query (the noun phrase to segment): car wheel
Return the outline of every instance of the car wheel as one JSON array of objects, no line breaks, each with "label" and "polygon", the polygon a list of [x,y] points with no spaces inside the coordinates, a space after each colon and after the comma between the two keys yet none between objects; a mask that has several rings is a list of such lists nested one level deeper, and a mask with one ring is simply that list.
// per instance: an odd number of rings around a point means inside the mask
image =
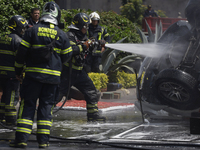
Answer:
[{"label": "car wheel", "polygon": [[155,85],[156,93],[157,97],[161,103],[177,109],[184,110],[192,110],[197,108],[200,107],[200,102],[199,97],[200,95],[198,89],[198,83],[196,79],[189,74],[180,70],[172,69],[166,69],[162,71],[156,76]]}]

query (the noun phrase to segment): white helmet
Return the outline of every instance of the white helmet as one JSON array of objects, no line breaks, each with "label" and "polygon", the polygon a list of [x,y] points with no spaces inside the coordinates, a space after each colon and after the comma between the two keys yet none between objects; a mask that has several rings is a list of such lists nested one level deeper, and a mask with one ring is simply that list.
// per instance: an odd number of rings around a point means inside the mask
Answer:
[{"label": "white helmet", "polygon": [[91,20],[98,20],[99,22],[100,18],[100,17],[98,13],[94,12],[89,15],[89,16]]}]

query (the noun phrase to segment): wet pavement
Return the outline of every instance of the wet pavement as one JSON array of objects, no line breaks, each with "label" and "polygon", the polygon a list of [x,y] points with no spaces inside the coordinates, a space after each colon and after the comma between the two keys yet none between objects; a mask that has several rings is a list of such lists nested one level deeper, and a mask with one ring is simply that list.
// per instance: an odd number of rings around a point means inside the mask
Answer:
[{"label": "wet pavement", "polygon": [[[87,123],[86,118],[86,110],[72,110],[64,109],[57,112],[53,117],[54,121],[51,130],[50,147],[47,149],[51,150],[55,149],[62,150],[66,149],[70,150],[74,149],[89,150],[99,150],[106,149],[110,150],[131,149],[145,149],[188,150],[200,149],[200,135],[194,135],[190,134],[190,126],[188,118],[172,117],[170,116],[148,117],[143,124],[143,121],[140,112],[137,107],[121,107],[121,108],[101,110],[102,115],[106,116],[108,121],[105,123]],[[14,131],[5,128],[0,126],[0,149],[5,150],[12,150],[13,148],[8,147],[9,140],[14,139]],[[135,89],[129,89],[129,95],[127,91],[121,96],[121,99],[101,99],[101,101],[112,102],[130,103],[134,103],[137,101],[135,95]],[[34,150],[39,149],[37,143],[35,133],[36,129],[36,125],[34,122],[33,129],[33,134],[30,136],[27,149]]]}]

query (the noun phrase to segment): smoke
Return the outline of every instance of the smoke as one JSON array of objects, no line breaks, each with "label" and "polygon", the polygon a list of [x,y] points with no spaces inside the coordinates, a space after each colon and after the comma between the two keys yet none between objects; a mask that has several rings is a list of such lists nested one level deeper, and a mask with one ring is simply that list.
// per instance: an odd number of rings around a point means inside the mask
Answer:
[{"label": "smoke", "polygon": [[109,48],[122,51],[132,53],[139,55],[145,56],[148,57],[153,57],[155,58],[160,57],[164,54],[166,53],[165,47],[166,49],[166,44],[139,44],[125,43],[121,43],[119,44],[106,44],[105,46]]}]

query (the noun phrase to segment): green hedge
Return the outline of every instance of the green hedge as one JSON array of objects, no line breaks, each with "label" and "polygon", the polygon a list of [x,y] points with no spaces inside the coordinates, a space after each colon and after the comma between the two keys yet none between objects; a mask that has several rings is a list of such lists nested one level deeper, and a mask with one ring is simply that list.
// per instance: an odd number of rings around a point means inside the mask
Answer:
[{"label": "green hedge", "polygon": [[[127,37],[124,43],[140,43],[141,41],[141,40],[138,34],[137,35],[136,25],[126,18],[118,14],[113,11],[110,11],[106,12],[96,12],[99,13],[101,19],[100,20],[100,25],[106,28],[108,33],[113,37],[111,42],[114,43],[121,39],[125,37]],[[70,29],[67,28],[71,23],[73,19],[73,18],[76,14],[81,12],[85,13],[89,15],[92,11],[91,10],[79,9],[69,9],[67,10],[62,10],[62,16],[61,21],[64,22],[65,22],[65,27],[64,31],[66,32]]]},{"label": "green hedge", "polygon": [[137,83],[136,80],[136,75],[135,74],[127,73],[123,72],[125,71],[119,72],[118,70],[117,74],[116,79],[117,77],[117,83],[123,84],[122,85],[122,87],[125,88],[135,87]]},{"label": "green hedge", "polygon": [[41,11],[43,7],[46,2],[53,1],[51,0],[0,0],[0,28],[0,35],[4,33],[9,31],[8,28],[8,22],[11,17],[15,15],[20,15],[28,19],[30,16],[31,8],[40,8]]},{"label": "green hedge", "polygon": [[100,90],[107,87],[108,80],[108,76],[106,74],[102,73],[88,73],[89,78],[90,77],[94,84],[96,88],[96,89]]},{"label": "green hedge", "polygon": [[[136,78],[135,74],[127,73],[126,74],[123,70],[122,72],[119,71],[115,73],[116,74],[111,77],[112,78],[114,79],[109,83],[113,82],[122,84],[122,87],[125,88],[135,87],[136,85]],[[94,84],[97,89],[100,90],[107,87],[107,83],[111,80],[108,80],[111,78],[106,75],[107,74],[102,73],[88,73],[89,78],[90,77]]]}]

